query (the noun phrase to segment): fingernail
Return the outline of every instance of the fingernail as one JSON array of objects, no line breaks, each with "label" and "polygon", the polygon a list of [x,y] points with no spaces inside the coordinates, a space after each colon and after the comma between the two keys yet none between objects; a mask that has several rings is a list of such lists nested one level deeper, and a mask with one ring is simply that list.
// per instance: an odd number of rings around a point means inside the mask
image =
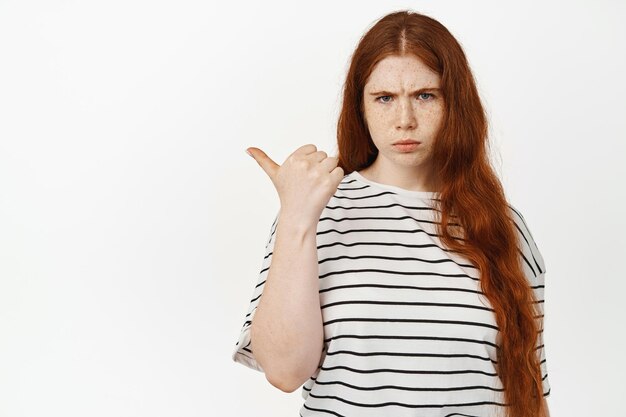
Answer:
[{"label": "fingernail", "polygon": [[252,154],[250,153],[248,149],[245,150],[247,154],[253,158],[254,158]]}]

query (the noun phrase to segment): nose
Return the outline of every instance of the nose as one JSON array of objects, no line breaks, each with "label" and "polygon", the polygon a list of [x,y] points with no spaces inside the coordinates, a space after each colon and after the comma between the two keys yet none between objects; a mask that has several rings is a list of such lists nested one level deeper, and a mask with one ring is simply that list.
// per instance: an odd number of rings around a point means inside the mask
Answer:
[{"label": "nose", "polygon": [[398,115],[397,128],[410,130],[415,129],[417,124],[417,120],[412,104],[409,99],[407,100],[402,100],[398,108]]}]

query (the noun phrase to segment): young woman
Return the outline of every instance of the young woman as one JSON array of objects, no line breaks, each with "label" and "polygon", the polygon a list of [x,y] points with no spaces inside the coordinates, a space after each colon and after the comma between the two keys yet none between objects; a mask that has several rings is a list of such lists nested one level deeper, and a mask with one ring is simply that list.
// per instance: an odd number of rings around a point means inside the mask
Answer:
[{"label": "young woman", "polygon": [[343,102],[338,124],[338,157],[331,157],[310,144],[299,147],[279,166],[257,147],[248,151],[270,177],[279,195],[281,207],[271,228],[263,265],[232,359],[264,373],[270,383],[288,393],[303,385],[301,416],[408,416],[541,417],[549,415],[545,398],[550,393],[543,340],[543,300],[546,267],[522,214],[508,203],[501,184],[489,163],[487,152],[487,119],[462,47],[442,24],[428,16],[401,10],[383,17],[363,36],[354,52],[344,87]]}]

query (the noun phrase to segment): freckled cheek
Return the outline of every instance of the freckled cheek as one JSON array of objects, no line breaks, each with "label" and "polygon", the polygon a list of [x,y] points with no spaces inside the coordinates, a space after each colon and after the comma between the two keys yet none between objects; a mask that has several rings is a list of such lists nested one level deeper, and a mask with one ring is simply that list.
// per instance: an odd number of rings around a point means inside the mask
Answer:
[{"label": "freckled cheek", "polygon": [[426,111],[425,111],[422,116],[422,120],[431,124],[435,125],[440,123],[441,119],[443,119],[443,117],[441,113],[438,109],[430,109]]},{"label": "freckled cheek", "polygon": [[378,111],[374,111],[371,116],[373,123],[375,123],[379,125],[385,125],[389,123],[392,123],[394,119],[392,114],[390,112]]},{"label": "freckled cheek", "polygon": [[392,117],[387,113],[383,111],[377,110],[371,110],[365,113],[365,119],[369,128],[374,130],[378,129],[383,128],[392,121]]}]

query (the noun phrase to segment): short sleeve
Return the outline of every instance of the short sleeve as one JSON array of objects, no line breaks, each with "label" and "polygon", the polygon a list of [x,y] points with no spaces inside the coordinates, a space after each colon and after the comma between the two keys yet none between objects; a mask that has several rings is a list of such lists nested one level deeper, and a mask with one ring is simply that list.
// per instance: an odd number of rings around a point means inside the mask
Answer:
[{"label": "short sleeve", "polygon": [[531,233],[527,223],[519,210],[509,204],[517,232],[518,238],[518,246],[521,258],[522,267],[534,293],[537,303],[537,310],[538,314],[537,318],[539,333],[537,340],[537,354],[540,362],[543,384],[543,397],[549,396],[551,390],[548,375],[546,356],[546,349],[544,343],[545,293],[545,284],[546,266],[542,255]]},{"label": "short sleeve", "polygon": [[544,311],[545,299],[544,295],[545,291],[545,273],[542,273],[537,277],[534,289],[538,304],[539,318],[538,316],[539,324],[539,335],[537,343],[537,349],[542,373],[543,385],[543,396],[546,397],[550,395],[550,386],[548,378],[548,373],[546,357],[546,351],[544,343],[544,318],[545,316]]},{"label": "short sleeve", "polygon": [[251,298],[245,319],[239,335],[239,339],[235,345],[232,355],[233,360],[257,371],[264,372],[254,356],[251,345],[251,326],[264,286],[267,277],[271,262],[274,246],[279,213],[278,212],[270,228],[269,234],[265,248],[265,252],[257,282],[252,292]]}]

